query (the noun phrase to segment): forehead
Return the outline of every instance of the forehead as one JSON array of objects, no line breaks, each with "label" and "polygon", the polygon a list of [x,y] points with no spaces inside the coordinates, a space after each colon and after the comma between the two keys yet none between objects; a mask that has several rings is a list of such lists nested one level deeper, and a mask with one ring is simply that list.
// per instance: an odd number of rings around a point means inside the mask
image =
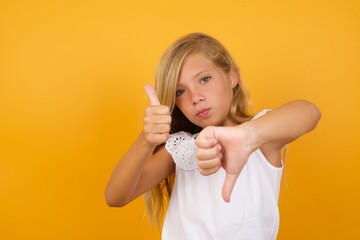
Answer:
[{"label": "forehead", "polygon": [[200,54],[191,54],[185,58],[180,69],[179,81],[183,80],[184,79],[194,78],[195,77],[203,72],[210,71],[216,71],[221,70],[214,63],[204,56]]},{"label": "forehead", "polygon": [[212,65],[215,67],[211,60],[201,54],[189,54],[184,60],[182,64],[181,70],[187,70],[188,68],[195,67],[195,66],[200,67]]}]

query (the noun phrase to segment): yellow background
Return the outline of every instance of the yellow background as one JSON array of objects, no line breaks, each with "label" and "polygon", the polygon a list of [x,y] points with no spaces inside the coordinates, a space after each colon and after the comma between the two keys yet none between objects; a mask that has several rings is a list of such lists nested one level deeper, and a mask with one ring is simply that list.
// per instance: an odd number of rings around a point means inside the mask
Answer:
[{"label": "yellow background", "polygon": [[265,108],[273,108],[291,99],[304,98],[314,102],[322,110],[322,119],[316,131],[304,136],[289,146],[280,198],[281,223],[278,239],[360,239],[359,207],[360,131],[360,4],[358,0],[312,1],[265,0],[227,1],[183,1],[179,0],[135,1],[4,1],[0,2],[0,239],[161,239],[157,230],[151,230],[143,216],[144,208],[142,197],[121,209],[111,209],[106,206],[103,195],[104,188],[114,166],[141,130],[143,112],[147,102],[143,89],[144,84],[153,82],[156,65],[163,51],[175,39],[189,32],[200,31],[216,36],[230,50],[240,65],[246,84],[252,95],[255,112]]}]

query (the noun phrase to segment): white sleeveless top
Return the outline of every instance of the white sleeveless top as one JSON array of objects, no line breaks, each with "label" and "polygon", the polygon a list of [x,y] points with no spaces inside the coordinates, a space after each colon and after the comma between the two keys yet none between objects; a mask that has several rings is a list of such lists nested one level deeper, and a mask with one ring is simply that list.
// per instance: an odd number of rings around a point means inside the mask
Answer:
[{"label": "white sleeveless top", "polygon": [[[225,179],[225,172],[222,168],[214,174],[205,177],[199,173],[195,156],[196,148],[194,140],[195,136],[185,132],[179,132],[171,135],[165,147],[172,156],[176,165],[176,179],[164,223],[162,234],[162,240],[228,240],[232,239],[241,240],[275,240],[277,235],[279,226],[278,198],[283,167],[278,168],[271,165],[259,149],[252,153],[238,178],[233,190],[230,203],[224,201],[221,194],[223,183]],[[255,118],[263,115],[267,111],[262,111]]]}]

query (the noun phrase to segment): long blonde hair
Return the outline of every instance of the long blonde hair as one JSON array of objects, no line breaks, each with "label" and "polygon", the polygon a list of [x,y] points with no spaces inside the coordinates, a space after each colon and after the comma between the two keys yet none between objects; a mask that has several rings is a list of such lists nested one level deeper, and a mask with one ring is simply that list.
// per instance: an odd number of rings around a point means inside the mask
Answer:
[{"label": "long blonde hair", "polygon": [[[211,61],[226,73],[232,72],[238,83],[233,89],[233,99],[230,107],[229,118],[234,122],[240,124],[242,120],[251,118],[250,109],[250,99],[246,90],[241,80],[240,72],[238,66],[224,46],[219,41],[212,37],[203,33],[192,33],[182,37],[173,43],[164,53],[158,65],[155,84],[157,95],[161,104],[166,105],[171,109],[172,120],[170,133],[174,133],[180,131],[185,131],[193,134],[201,131],[201,128],[190,122],[183,114],[175,104],[176,86],[182,64],[185,58],[191,54],[201,54]],[[145,198],[147,209],[151,222],[159,226],[171,195],[172,188],[175,178],[174,173],[145,194]],[[162,146],[158,146],[156,151]]]}]

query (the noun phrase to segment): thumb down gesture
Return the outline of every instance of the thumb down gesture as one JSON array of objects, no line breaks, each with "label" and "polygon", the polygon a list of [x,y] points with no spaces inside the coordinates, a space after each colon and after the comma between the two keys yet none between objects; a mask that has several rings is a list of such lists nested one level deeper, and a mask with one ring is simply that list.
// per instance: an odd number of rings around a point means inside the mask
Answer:
[{"label": "thumb down gesture", "polygon": [[244,126],[241,125],[233,127],[207,127],[202,130],[197,137],[195,142],[198,148],[197,149],[196,156],[198,160],[198,165],[200,173],[204,175],[209,175],[215,173],[221,167],[225,170],[226,174],[222,189],[222,196],[225,202],[230,202],[230,197],[237,179],[240,174],[250,155],[253,151],[250,140],[251,140],[250,134]]}]

